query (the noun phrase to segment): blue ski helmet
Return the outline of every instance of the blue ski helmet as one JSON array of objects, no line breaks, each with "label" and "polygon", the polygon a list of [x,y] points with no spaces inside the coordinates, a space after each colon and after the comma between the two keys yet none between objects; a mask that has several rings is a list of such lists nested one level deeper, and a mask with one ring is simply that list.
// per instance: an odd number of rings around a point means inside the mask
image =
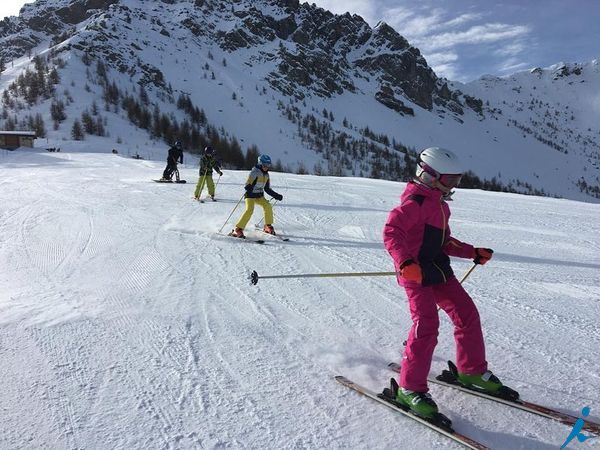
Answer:
[{"label": "blue ski helmet", "polygon": [[214,151],[212,147],[213,146],[206,146],[204,150],[204,153],[208,155],[212,155]]},{"label": "blue ski helmet", "polygon": [[263,154],[258,157],[258,165],[271,165],[272,163],[270,156]]}]

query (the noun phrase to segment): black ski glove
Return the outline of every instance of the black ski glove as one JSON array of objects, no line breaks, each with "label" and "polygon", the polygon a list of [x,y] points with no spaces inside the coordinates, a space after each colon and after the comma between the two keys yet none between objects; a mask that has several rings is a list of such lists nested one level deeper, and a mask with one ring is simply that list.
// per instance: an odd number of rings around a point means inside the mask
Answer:
[{"label": "black ski glove", "polygon": [[279,194],[274,193],[276,194],[272,196],[278,201],[282,201],[283,199],[283,195]]}]

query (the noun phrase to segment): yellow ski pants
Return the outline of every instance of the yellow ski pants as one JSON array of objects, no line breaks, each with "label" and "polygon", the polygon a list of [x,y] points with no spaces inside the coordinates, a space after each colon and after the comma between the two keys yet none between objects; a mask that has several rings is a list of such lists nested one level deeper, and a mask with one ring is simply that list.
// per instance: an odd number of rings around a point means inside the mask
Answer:
[{"label": "yellow ski pants", "polygon": [[273,214],[272,205],[263,197],[258,198],[245,198],[245,210],[243,214],[236,225],[239,228],[244,229],[253,214],[255,205],[257,204],[263,208],[264,212],[264,224],[273,224]]},{"label": "yellow ski pants", "polygon": [[215,196],[215,188],[213,180],[212,175],[204,175],[199,178],[194,194],[194,197],[198,198],[203,190],[205,183],[208,188],[208,192],[210,196]]}]

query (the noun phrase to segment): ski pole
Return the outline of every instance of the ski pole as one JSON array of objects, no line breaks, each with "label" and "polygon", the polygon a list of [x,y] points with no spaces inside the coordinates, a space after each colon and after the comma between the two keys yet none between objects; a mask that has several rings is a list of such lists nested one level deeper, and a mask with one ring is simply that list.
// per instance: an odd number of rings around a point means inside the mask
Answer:
[{"label": "ski pole", "polygon": [[474,263],[472,267],[467,271],[460,281],[461,284],[466,280],[473,271],[477,265],[477,263]]},{"label": "ski pole", "polygon": [[249,277],[251,284],[256,285],[259,279],[265,279],[272,278],[270,279],[285,278],[311,278],[342,277],[354,277],[377,276],[384,276],[397,275],[397,272],[352,272],[311,274],[282,275],[259,276],[257,272],[253,271]]},{"label": "ski pole", "polygon": [[221,227],[218,232],[219,233],[221,233],[222,230],[229,220],[233,213],[237,208],[241,202],[245,195],[245,193],[244,193],[233,209],[229,215],[225,222]]},{"label": "ski pole", "polygon": [[[474,263],[472,267],[468,270],[462,278],[459,283],[462,284],[469,276],[473,271],[477,265],[477,263]],[[438,305],[437,310],[440,311],[441,309],[440,305],[439,307]]]},{"label": "ski pole", "polygon": [[[332,273],[310,274],[280,275],[259,276],[257,271],[253,271],[249,278],[252,285],[257,285],[259,279],[272,279],[295,278],[317,278],[340,277],[354,277],[377,276],[385,276],[398,275],[400,272],[348,272]],[[461,284],[469,276],[476,266],[478,264],[474,264],[463,277],[460,282]]]},{"label": "ski pole", "polygon": [[199,183],[201,181],[200,187],[197,198],[200,199],[204,186],[206,183],[206,177],[208,170],[208,165],[207,168],[205,170],[204,175],[202,175],[200,181],[199,179]]},{"label": "ski pole", "polygon": [[223,174],[220,174],[216,184],[215,185],[215,192],[216,194],[216,190],[218,186],[220,179],[222,175]]}]

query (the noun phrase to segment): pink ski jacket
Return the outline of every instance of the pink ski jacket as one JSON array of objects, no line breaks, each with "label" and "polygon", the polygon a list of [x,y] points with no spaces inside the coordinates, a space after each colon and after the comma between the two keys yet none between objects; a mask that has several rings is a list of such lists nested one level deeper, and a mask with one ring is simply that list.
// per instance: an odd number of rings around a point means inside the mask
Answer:
[{"label": "pink ski jacket", "polygon": [[[395,267],[398,272],[402,263],[411,258],[420,264],[423,275],[422,285],[427,286],[444,283],[454,275],[450,263],[450,256],[465,258],[474,258],[474,247],[451,237],[449,225],[450,210],[447,203],[442,196],[442,192],[410,181],[401,197],[400,205],[395,208],[390,212],[383,230],[383,236],[384,244],[394,261]],[[415,285],[415,282],[406,281],[399,274],[398,281],[401,285]]]}]

